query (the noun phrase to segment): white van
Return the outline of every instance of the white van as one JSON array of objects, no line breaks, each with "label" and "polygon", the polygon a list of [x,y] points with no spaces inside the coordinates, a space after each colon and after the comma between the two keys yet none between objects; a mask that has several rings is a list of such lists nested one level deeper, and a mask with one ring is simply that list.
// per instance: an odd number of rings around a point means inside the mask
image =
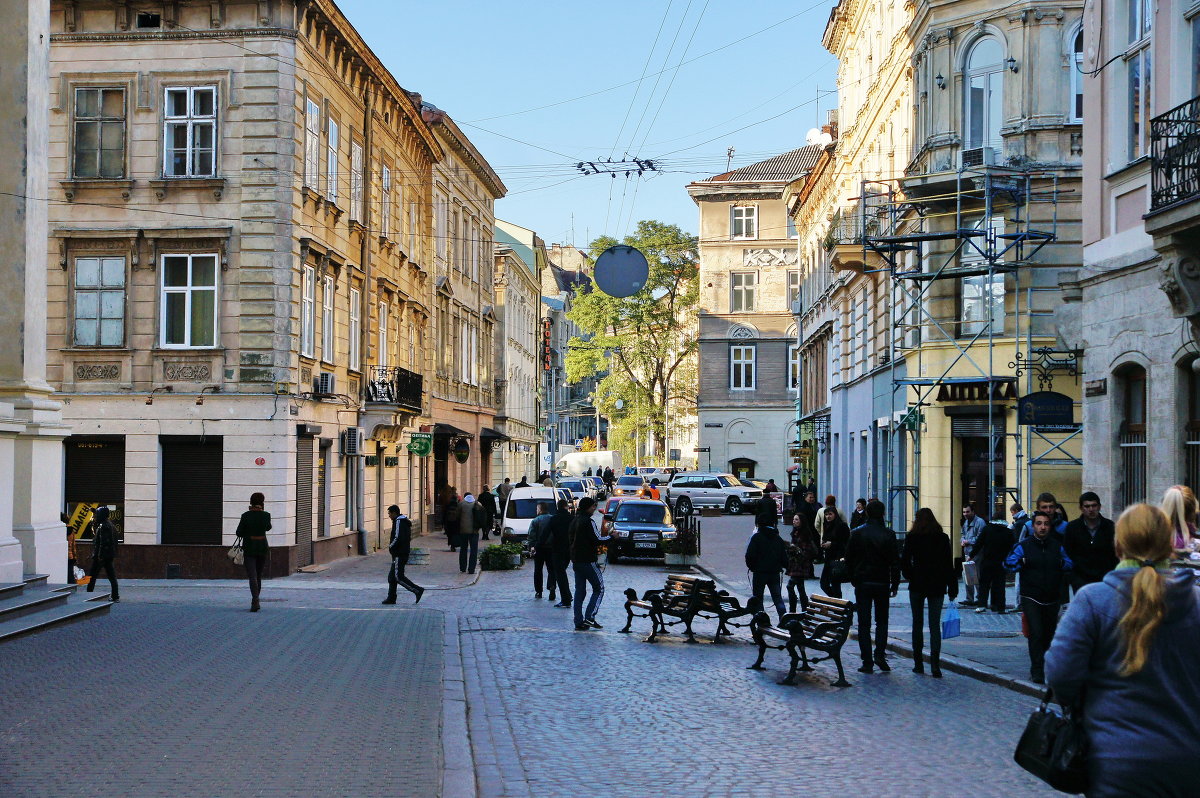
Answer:
[{"label": "white van", "polygon": [[523,542],[527,541],[530,523],[537,515],[537,507],[541,502],[549,505],[553,512],[559,499],[567,500],[573,507],[572,495],[564,490],[540,486],[515,488],[510,492],[501,510],[502,542]]}]

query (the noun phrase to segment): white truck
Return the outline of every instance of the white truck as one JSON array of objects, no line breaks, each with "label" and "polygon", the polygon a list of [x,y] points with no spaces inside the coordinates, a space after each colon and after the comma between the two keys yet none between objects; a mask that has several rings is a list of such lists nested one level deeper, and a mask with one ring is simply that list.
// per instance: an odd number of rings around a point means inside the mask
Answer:
[{"label": "white truck", "polygon": [[618,475],[622,474],[621,455],[619,451],[609,450],[587,452],[577,451],[562,455],[556,464],[557,471],[574,476],[581,476],[590,468],[593,475],[597,475],[603,472],[604,468],[610,468]]}]

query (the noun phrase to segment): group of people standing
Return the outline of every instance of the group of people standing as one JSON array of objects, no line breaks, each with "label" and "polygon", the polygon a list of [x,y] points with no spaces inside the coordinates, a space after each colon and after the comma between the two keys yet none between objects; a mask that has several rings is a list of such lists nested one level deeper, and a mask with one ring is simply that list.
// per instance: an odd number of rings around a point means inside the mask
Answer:
[{"label": "group of people standing", "polygon": [[[559,500],[555,509],[549,502],[538,504],[538,514],[530,524],[529,540],[534,566],[534,582],[535,598],[543,598],[543,571],[545,571],[549,600],[554,601],[557,586],[559,601],[554,607],[573,608],[574,627],[578,632],[603,628],[596,618],[604,596],[603,573],[598,564],[600,548],[612,537],[603,533],[595,518],[596,502],[589,496],[579,500],[576,511],[572,513],[566,500]],[[572,594],[567,575],[568,564],[573,568],[574,590]]]}]

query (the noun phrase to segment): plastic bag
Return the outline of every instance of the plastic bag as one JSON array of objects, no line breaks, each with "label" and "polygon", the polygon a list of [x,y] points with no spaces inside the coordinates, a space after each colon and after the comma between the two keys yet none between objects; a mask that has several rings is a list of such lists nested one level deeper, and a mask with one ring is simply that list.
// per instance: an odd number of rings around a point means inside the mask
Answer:
[{"label": "plastic bag", "polygon": [[960,616],[957,607],[952,604],[944,609],[942,620],[942,640],[954,638],[960,636],[961,632]]}]

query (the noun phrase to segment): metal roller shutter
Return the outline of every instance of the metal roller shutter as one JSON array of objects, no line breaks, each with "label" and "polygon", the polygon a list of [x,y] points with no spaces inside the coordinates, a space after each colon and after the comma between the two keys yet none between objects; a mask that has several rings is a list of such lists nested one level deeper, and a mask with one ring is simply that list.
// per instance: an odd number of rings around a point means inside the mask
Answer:
[{"label": "metal roller shutter", "polygon": [[160,436],[162,456],[161,502],[162,543],[167,544],[203,544],[214,545],[222,543],[223,506],[223,439],[218,436]]},{"label": "metal roller shutter", "polygon": [[65,440],[65,499],[67,504],[82,502],[121,505],[124,500],[125,476],[125,437],[73,436]]},{"label": "metal roller shutter", "polygon": [[299,437],[297,441],[296,476],[296,547],[297,566],[303,567],[312,563],[312,538],[314,439],[310,437]]}]

